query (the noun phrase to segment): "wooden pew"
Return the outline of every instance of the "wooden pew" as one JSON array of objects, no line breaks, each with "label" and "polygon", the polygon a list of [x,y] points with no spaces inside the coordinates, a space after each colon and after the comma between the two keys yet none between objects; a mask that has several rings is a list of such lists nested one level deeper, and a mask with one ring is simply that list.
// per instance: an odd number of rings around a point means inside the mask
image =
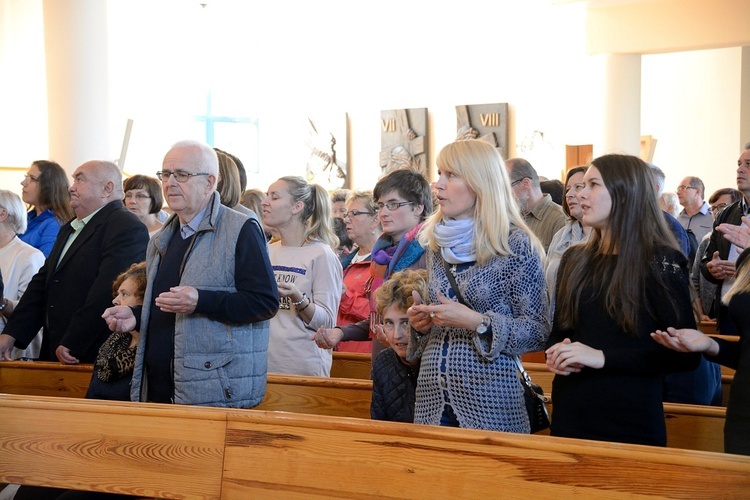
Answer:
[{"label": "wooden pew", "polygon": [[213,408],[183,407],[176,413],[171,405],[152,405],[54,397],[0,395],[0,418],[3,423],[0,430],[0,482],[46,486],[164,498],[220,498],[226,424],[225,412]]},{"label": "wooden pew", "polygon": [[370,419],[370,406],[372,390],[372,380],[344,379],[338,379],[319,377],[308,377],[289,375],[268,374],[266,395],[263,402],[255,409],[359,418]]},{"label": "wooden pew", "polygon": [[475,498],[505,496],[519,498],[744,498],[750,490],[750,457],[536,436],[277,412],[94,401],[80,399],[0,395],[0,482],[8,482],[121,493],[160,498],[220,498],[224,499],[265,498]]},{"label": "wooden pew", "polygon": [[[335,379],[269,374],[266,398],[256,409],[370,419],[369,410],[372,384],[369,380]],[[718,452],[723,451],[723,424],[725,416],[725,408],[672,404],[664,404],[669,447]],[[22,362],[2,362],[0,366],[0,392],[16,394],[45,395],[49,392],[46,385],[50,379],[62,387],[71,388],[78,387],[85,371],[56,363]],[[532,379],[541,384],[547,384],[541,374],[552,376],[550,372],[541,372],[537,375],[532,374]],[[67,391],[70,396],[83,397],[86,388],[80,388],[79,392]],[[528,370],[535,367],[530,363],[525,365]],[[38,368],[37,364],[48,366]],[[552,413],[553,405],[548,409]]]},{"label": "wooden pew", "polygon": [[334,351],[331,370],[331,378],[370,379],[371,365],[371,355],[366,353],[355,353]]},{"label": "wooden pew", "polygon": [[0,392],[11,394],[22,394],[42,396],[59,396],[84,398],[92,375],[93,365],[89,364],[71,365],[64,365],[54,362],[24,361],[7,361],[0,363]]}]

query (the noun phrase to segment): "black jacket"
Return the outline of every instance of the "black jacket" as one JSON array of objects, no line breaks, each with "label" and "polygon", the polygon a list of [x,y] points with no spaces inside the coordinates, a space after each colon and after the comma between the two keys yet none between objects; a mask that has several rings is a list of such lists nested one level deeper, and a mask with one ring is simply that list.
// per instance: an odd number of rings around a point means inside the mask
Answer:
[{"label": "black jacket", "polygon": [[120,199],[107,204],[87,223],[59,263],[61,252],[73,230],[69,221],[61,228],[52,250],[44,265],[32,279],[3,332],[15,338],[15,346],[23,349],[33,340],[40,328],[44,328],[40,359],[58,361],[55,352],[59,345],[65,345],[82,363],[94,363],[99,348],[110,333],[102,314],[112,303],[112,285],[117,276],[132,264],[145,260],[145,250],[149,238],[146,226],[133,214],[124,208]]},{"label": "black jacket", "polygon": [[411,367],[403,363],[392,348],[388,348],[379,353],[373,365],[373,391],[371,405],[371,418],[375,420],[382,420],[413,423],[417,379],[419,370],[419,365]]},{"label": "black jacket", "polygon": [[741,217],[747,212],[747,204],[743,198],[723,209],[716,217],[710,239],[705,251],[701,259],[701,272],[708,282],[717,284],[715,295],[715,310],[718,320],[722,321],[721,315],[725,313],[720,306],[721,302],[722,286],[723,280],[718,280],[711,274],[707,268],[707,263],[712,260],[714,252],[719,251],[719,259],[727,260],[732,243],[725,239],[722,233],[715,229],[719,224],[726,223],[734,225],[742,225]]}]

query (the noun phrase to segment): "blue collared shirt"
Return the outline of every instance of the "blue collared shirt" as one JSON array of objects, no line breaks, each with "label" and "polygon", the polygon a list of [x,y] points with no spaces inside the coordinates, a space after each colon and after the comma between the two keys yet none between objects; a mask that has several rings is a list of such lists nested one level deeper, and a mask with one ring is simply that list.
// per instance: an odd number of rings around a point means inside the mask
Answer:
[{"label": "blue collared shirt", "polygon": [[182,238],[186,239],[192,236],[197,232],[201,222],[204,217],[207,208],[207,204],[192,220],[184,224],[180,220],[180,233]]}]

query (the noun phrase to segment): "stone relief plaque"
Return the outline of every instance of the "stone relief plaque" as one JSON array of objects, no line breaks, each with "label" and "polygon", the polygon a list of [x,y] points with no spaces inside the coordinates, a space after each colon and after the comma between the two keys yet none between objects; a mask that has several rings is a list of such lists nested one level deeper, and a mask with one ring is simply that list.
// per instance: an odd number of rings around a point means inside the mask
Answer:
[{"label": "stone relief plaque", "polygon": [[497,103],[495,104],[467,105],[456,106],[457,122],[457,140],[466,139],[481,139],[491,144],[497,148],[503,158],[507,160],[508,148],[508,103]]},{"label": "stone relief plaque", "polygon": [[332,116],[314,115],[308,114],[306,118],[308,126],[308,134],[306,145],[309,151],[306,167],[306,180],[310,183],[316,183],[330,191],[342,188],[348,188],[349,178],[347,158],[346,114]]},{"label": "stone relief plaque", "polygon": [[426,155],[427,141],[427,108],[416,108],[381,111],[381,146],[380,159],[381,175],[385,175],[392,170],[399,168],[410,168],[422,174],[427,178],[427,159]]}]

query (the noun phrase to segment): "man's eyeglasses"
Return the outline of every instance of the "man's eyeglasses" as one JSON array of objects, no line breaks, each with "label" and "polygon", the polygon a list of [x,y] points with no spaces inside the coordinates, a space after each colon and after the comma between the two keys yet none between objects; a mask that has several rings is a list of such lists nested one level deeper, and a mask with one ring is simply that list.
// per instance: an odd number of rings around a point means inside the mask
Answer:
[{"label": "man's eyeglasses", "polygon": [[377,203],[378,211],[382,211],[383,208],[387,208],[391,212],[396,210],[401,207],[407,205],[414,204],[414,201],[405,201],[397,202],[393,202],[383,203]]},{"label": "man's eyeglasses", "polygon": [[681,185],[677,187],[677,191],[679,192],[684,191],[688,189],[697,189],[696,187],[690,186]]},{"label": "man's eyeglasses", "polygon": [[515,187],[518,184],[522,182],[524,182],[522,181],[528,177],[523,177],[521,178],[516,180],[511,183],[511,187]]},{"label": "man's eyeglasses", "polygon": [[124,196],[125,199],[129,199],[134,198],[137,200],[143,200],[152,198],[147,194],[143,193],[136,193],[126,192]]},{"label": "man's eyeglasses", "polygon": [[188,181],[190,177],[197,176],[206,176],[211,174],[204,172],[191,173],[180,170],[174,171],[163,170],[161,171],[157,171],[156,174],[157,178],[161,181],[167,181],[173,175],[178,183],[184,183]]},{"label": "man's eyeglasses", "polygon": [[361,215],[365,214],[370,215],[374,215],[374,213],[373,212],[352,210],[353,211],[349,211],[342,214],[342,219],[351,218]]}]

